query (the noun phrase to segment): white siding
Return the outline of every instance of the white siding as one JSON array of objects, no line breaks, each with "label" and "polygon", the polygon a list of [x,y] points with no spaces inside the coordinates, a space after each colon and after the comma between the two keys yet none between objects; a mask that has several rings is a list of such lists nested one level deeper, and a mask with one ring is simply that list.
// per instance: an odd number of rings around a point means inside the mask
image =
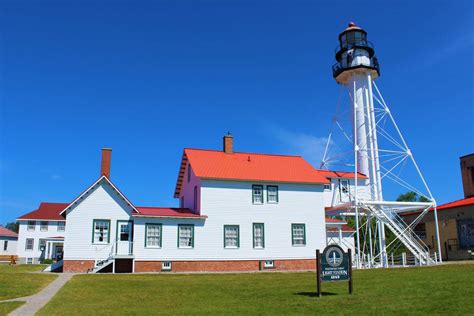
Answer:
[{"label": "white siding", "polygon": [[[201,197],[200,195],[201,191],[201,180],[195,176],[193,169],[192,171],[192,166],[188,164],[185,170],[180,197],[180,207],[187,208],[191,209],[197,213],[199,213],[200,209]],[[197,187],[197,207],[198,208],[194,209],[194,188]],[[191,172],[190,176],[190,180],[188,183],[188,171]],[[181,205],[181,200],[183,197],[184,205]]]},{"label": "white siding", "polygon": [[[323,197],[323,185],[284,184],[272,183],[268,185],[279,185],[279,204],[267,204],[266,188],[267,183],[201,180],[201,214],[209,217],[205,220],[156,220],[135,218],[135,243],[134,248],[136,260],[225,260],[314,258],[316,248],[323,249],[326,244],[326,236]],[[150,223],[155,222],[163,224],[163,237],[161,249],[144,249],[145,227],[146,222]],[[186,224],[195,223],[195,240],[193,249],[181,249],[177,247],[177,224]],[[240,247],[236,249],[224,249],[223,233],[224,225],[240,225]],[[306,227],[306,246],[292,246],[291,223],[304,223]],[[253,240],[252,223],[265,223],[265,249],[253,249]],[[252,205],[252,184],[263,184],[265,203],[261,205]]]},{"label": "white siding", "polygon": [[[64,260],[106,259],[112,251],[112,247],[116,238],[116,230],[117,220],[129,220],[132,209],[104,179],[85,197],[79,201],[77,205],[67,212],[67,225],[64,246]],[[110,220],[110,243],[106,244],[93,244],[92,236],[93,232],[93,223],[94,219]]]},{"label": "white siding", "polygon": [[[16,238],[6,237],[4,237],[0,236],[0,254],[1,256],[12,255],[17,255],[17,244],[18,242]],[[6,250],[4,250],[5,242],[7,242],[7,246]]]},{"label": "white siding", "polygon": [[[41,231],[40,226],[41,221],[36,219],[36,223],[34,231],[28,231],[28,220],[20,220],[19,223],[19,232],[17,248],[17,253],[20,262],[24,263],[26,258],[32,258],[36,264],[42,252],[39,249],[39,239],[47,239],[53,237],[64,237],[65,231],[58,231],[58,221],[48,221],[48,231]],[[34,239],[33,250],[26,250],[26,239],[30,239],[30,238]]]}]

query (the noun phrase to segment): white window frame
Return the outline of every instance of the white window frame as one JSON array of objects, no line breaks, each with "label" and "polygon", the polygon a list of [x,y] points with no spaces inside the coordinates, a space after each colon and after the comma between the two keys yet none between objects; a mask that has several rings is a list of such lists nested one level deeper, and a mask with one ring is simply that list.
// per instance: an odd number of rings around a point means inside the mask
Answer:
[{"label": "white window frame", "polygon": [[[145,247],[148,248],[161,248],[162,246],[162,224],[160,223],[146,223],[145,226]],[[153,230],[157,228],[157,231],[153,231]],[[154,240],[155,238],[155,242],[150,242]],[[152,227],[152,230],[149,229]],[[152,233],[153,235],[149,234]]]},{"label": "white window frame", "polygon": [[341,192],[345,194],[348,194],[350,189],[350,184],[348,180],[341,180],[340,184],[341,188]]},{"label": "white window frame", "polygon": [[57,226],[57,231],[60,232],[64,232],[65,230],[66,222],[62,221],[58,221]]},{"label": "white window frame", "polygon": [[[95,244],[109,244],[110,242],[110,233],[111,233],[110,229],[111,225],[111,221],[110,220],[100,219],[95,219],[93,220],[92,243]],[[107,227],[107,229],[102,229],[102,231],[101,232],[101,227],[99,225],[99,229],[96,229],[96,223],[106,223],[108,224],[102,227]],[[99,241],[98,238],[102,232],[104,241]]]},{"label": "white window frame", "polygon": [[48,231],[49,222],[47,221],[40,221],[40,231],[43,232]]},{"label": "white window frame", "polygon": [[[240,247],[240,226],[238,225],[224,225],[224,248],[229,249],[236,249]],[[236,232],[236,236],[232,235]]]},{"label": "white window frame", "polygon": [[[264,204],[264,189],[263,185],[252,185],[252,203],[260,205],[260,204]],[[256,194],[255,191],[257,188],[261,190],[261,192],[260,194]],[[260,201],[257,201],[256,197],[259,196],[260,196]]]},{"label": "white window frame", "polygon": [[27,258],[26,263],[27,264],[33,264],[33,258]]},{"label": "white window frame", "polygon": [[267,269],[275,268],[274,260],[265,260],[264,263],[264,268]]},{"label": "white window frame", "polygon": [[[300,246],[305,246],[306,244],[306,225],[303,223],[293,223],[291,227],[292,245],[297,247]],[[296,234],[301,227],[303,230],[303,235],[301,236]]]},{"label": "white window frame", "polygon": [[[267,203],[272,204],[278,204],[279,202],[279,187],[276,185],[267,185]],[[274,189],[275,189],[275,191],[271,193],[269,192]],[[272,197],[272,200],[269,198]]]},{"label": "white window frame", "polygon": [[6,251],[8,250],[8,240],[4,240],[3,250]]},{"label": "white window frame", "polygon": [[163,261],[162,264],[162,271],[171,271],[172,269],[172,262],[170,261]]},{"label": "white window frame", "polygon": [[327,190],[331,190],[331,184],[324,184],[324,190],[329,191]]},{"label": "white window frame", "polygon": [[[34,249],[34,238],[26,238],[25,243],[25,251],[33,251]],[[29,241],[31,241],[31,247],[27,247],[29,246]]]},{"label": "white window frame", "polygon": [[27,223],[27,231],[35,231],[36,223],[36,221],[29,220]]},{"label": "white window frame", "polygon": [[[178,227],[178,239],[177,244],[178,242],[178,248],[185,249],[190,249],[194,248],[194,225],[192,224],[179,224]],[[190,231],[191,235],[189,236],[184,236],[183,234],[185,231],[185,227],[187,232],[187,228],[191,228]],[[184,241],[185,239],[189,239],[189,242],[186,242],[186,245],[185,245],[181,243],[182,239]],[[188,244],[190,243],[191,245]]]},{"label": "white window frame", "polygon": [[[252,227],[253,233],[253,248],[256,249],[264,249],[265,247],[265,227],[264,223],[253,223]],[[261,226],[261,235],[263,236],[257,236],[256,228],[259,226]],[[257,246],[257,238],[261,238],[261,246]]]},{"label": "white window frame", "polygon": [[46,249],[47,244],[46,239],[44,239],[40,238],[38,244],[38,251],[41,251],[42,242],[44,247],[45,251]]}]

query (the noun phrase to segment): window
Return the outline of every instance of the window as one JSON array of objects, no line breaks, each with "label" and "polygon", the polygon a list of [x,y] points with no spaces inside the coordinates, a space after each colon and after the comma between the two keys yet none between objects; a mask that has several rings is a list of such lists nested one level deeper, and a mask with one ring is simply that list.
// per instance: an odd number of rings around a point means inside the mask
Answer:
[{"label": "window", "polygon": [[38,247],[38,251],[42,251],[42,246],[44,251],[46,248],[46,240],[44,239],[39,239]]},{"label": "window", "polygon": [[252,200],[254,204],[263,204],[263,186],[261,185],[253,185],[252,188]]},{"label": "window", "polygon": [[8,247],[8,240],[5,240],[4,243],[3,250],[6,251],[7,251]]},{"label": "window", "polygon": [[110,220],[94,220],[93,223],[93,238],[92,242],[95,243],[109,243],[110,239]]},{"label": "window", "polygon": [[27,258],[27,264],[33,264],[33,258]]},{"label": "window", "polygon": [[181,248],[193,248],[194,246],[194,225],[178,225],[178,247]]},{"label": "window", "polygon": [[181,197],[180,204],[181,204],[180,207],[183,208],[184,208],[184,197]]},{"label": "window", "polygon": [[278,186],[267,186],[267,202],[270,203],[278,203]]},{"label": "window", "polygon": [[117,221],[117,222],[119,229],[119,241],[131,241],[130,237],[132,229],[132,222],[130,221],[127,222],[123,221]]},{"label": "window", "polygon": [[33,231],[35,230],[36,222],[37,221],[28,221],[28,223],[27,230],[29,231]]},{"label": "window", "polygon": [[165,261],[163,262],[162,263],[162,271],[171,271],[172,269],[172,263],[169,261]]},{"label": "window", "polygon": [[28,238],[26,239],[25,250],[31,251],[32,249],[33,251],[34,243],[34,239],[32,238]]},{"label": "window", "polygon": [[331,185],[329,184],[324,184],[324,190],[331,190]]},{"label": "window", "polygon": [[427,236],[426,233],[425,223],[420,223],[416,225],[414,229],[414,233],[420,238],[422,239],[426,239]]},{"label": "window", "polygon": [[341,192],[344,193],[348,193],[349,191],[349,185],[348,180],[341,180],[340,184],[341,186]]},{"label": "window", "polygon": [[237,225],[224,225],[224,248],[238,248],[239,246],[239,226]]},{"label": "window", "polygon": [[187,175],[187,182],[189,183],[191,179],[191,169],[190,164],[188,164]]},{"label": "window", "polygon": [[253,248],[257,248],[262,249],[265,247],[264,242],[264,224],[262,223],[254,223],[253,226]]},{"label": "window", "polygon": [[40,231],[48,231],[48,221],[41,221],[40,224]]},{"label": "window", "polygon": [[145,229],[145,247],[153,248],[157,248],[161,247],[162,243],[162,238],[161,240],[162,232],[162,225],[160,224],[146,224]]},{"label": "window", "polygon": [[273,260],[265,260],[264,263],[264,268],[273,268],[275,267],[274,262]]},{"label": "window", "polygon": [[194,188],[194,198],[193,209],[196,210],[197,210],[198,198],[198,188],[196,185]]},{"label": "window", "polygon": [[64,232],[65,230],[65,226],[66,222],[58,222],[57,227],[57,231],[60,232]]},{"label": "window", "polygon": [[298,246],[305,245],[306,243],[305,228],[305,224],[292,224],[292,245],[294,246]]}]

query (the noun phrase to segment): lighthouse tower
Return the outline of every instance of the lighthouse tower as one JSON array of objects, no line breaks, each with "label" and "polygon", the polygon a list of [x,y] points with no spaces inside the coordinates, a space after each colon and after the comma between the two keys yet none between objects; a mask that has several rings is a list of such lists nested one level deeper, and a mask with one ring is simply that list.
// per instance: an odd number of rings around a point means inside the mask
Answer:
[{"label": "lighthouse tower", "polygon": [[[367,32],[351,22],[339,36],[339,43],[335,52],[336,63],[332,66],[333,78],[349,92],[352,127],[352,137],[344,134],[353,147],[353,158],[355,189],[350,192],[351,202],[343,208],[337,207],[327,212],[339,212],[339,215],[355,216],[356,230],[356,263],[358,267],[384,267],[388,266],[387,248],[396,247],[397,243],[402,243],[419,264],[429,264],[437,262],[436,256],[440,254],[439,230],[436,222],[437,255],[433,253],[415,233],[413,228],[430,209],[434,209],[434,215],[437,219],[436,203],[419,168],[388,107],[375,82],[380,75],[380,70],[373,44],[367,40]],[[390,179],[405,189],[415,192],[424,198],[424,201],[385,201],[382,191],[382,180]],[[409,160],[416,176],[422,185],[422,189],[411,184],[400,176],[396,170],[404,166]],[[420,215],[415,222],[406,225],[400,214],[420,209]],[[368,192],[358,193],[357,180],[361,173],[368,178]],[[327,157],[328,148],[331,143],[330,133],[322,165],[326,166],[331,159]],[[396,239],[386,243],[385,228],[392,232]],[[385,123],[387,119],[393,128],[393,136],[386,128]],[[360,234],[360,216],[365,218],[361,223],[366,233]],[[374,220],[377,224],[373,235],[371,229]],[[387,148],[387,144],[395,145],[395,149]],[[391,252],[391,262],[395,261]],[[337,122],[338,128],[342,126]]]},{"label": "lighthouse tower", "polygon": [[[353,105],[353,125],[354,148],[356,156],[357,171],[369,177],[369,194],[371,201],[383,201],[379,159],[372,87],[372,82],[380,76],[379,64],[372,44],[367,39],[367,32],[351,22],[348,26],[339,36],[339,45],[336,49],[336,58],[337,62],[333,67],[333,76],[338,83],[346,86],[349,91]],[[379,247],[381,251],[381,263],[386,266],[385,235],[384,224],[380,220],[377,222]]]}]

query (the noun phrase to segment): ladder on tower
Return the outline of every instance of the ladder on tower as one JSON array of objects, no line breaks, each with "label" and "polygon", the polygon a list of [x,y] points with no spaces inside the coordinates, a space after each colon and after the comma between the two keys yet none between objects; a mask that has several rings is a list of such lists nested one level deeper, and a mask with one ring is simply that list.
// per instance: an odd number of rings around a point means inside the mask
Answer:
[{"label": "ladder on tower", "polygon": [[378,220],[379,220],[395,234],[395,235],[414,256],[418,260],[420,265],[426,265],[437,264],[431,257],[429,251],[423,242],[411,228],[411,226],[406,224],[397,213],[389,209],[384,209],[380,206],[375,206],[364,206],[364,208]]}]

